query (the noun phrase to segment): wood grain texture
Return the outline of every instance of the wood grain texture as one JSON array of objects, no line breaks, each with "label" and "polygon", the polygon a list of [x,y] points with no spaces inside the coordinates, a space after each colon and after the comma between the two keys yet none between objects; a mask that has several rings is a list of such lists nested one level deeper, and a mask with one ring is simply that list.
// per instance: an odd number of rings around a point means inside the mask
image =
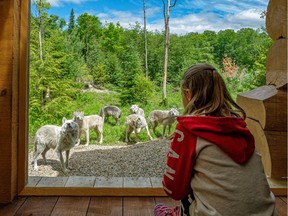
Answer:
[{"label": "wood grain texture", "polygon": [[89,216],[108,216],[106,215],[113,216],[121,216],[123,215],[122,208],[122,197],[92,197],[90,203],[87,214]]},{"label": "wood grain texture", "polygon": [[275,41],[268,51],[267,55],[266,64],[266,84],[268,85],[269,84],[274,85],[277,87],[275,88],[280,88],[285,85],[287,84],[288,67],[287,64],[287,53],[288,47],[287,42],[287,38],[283,38]]},{"label": "wood grain texture", "polygon": [[[18,34],[14,30],[14,24],[16,17],[14,17],[15,10],[14,6],[15,2],[6,0],[1,2],[0,13],[2,18],[0,20],[0,25],[1,29],[0,38],[1,44],[0,42],[1,57],[3,56],[4,60],[0,62],[1,79],[0,92],[6,91],[6,94],[1,94],[0,99],[1,106],[0,107],[0,120],[1,124],[0,129],[0,170],[1,176],[5,176],[5,178],[0,178],[0,185],[3,187],[0,187],[0,202],[11,201],[15,195],[14,191],[17,184],[13,184],[15,181],[15,175],[13,175],[16,170],[12,171],[13,168],[15,168],[14,163],[12,160],[14,153],[14,149],[12,149],[12,142],[13,138],[12,135],[13,131],[12,122],[12,91],[13,67],[14,63],[13,56],[13,46],[15,43],[13,36],[13,34]],[[16,60],[17,62],[17,55]]]},{"label": "wood grain texture", "polygon": [[60,197],[57,202],[51,214],[52,215],[67,215],[74,216],[85,215],[87,211],[90,201],[90,197]]},{"label": "wood grain texture", "polygon": [[15,215],[50,215],[58,199],[57,197],[31,197],[25,201],[25,205],[22,205],[19,209]]},{"label": "wood grain texture", "polygon": [[287,131],[273,131],[263,130],[263,129],[257,120],[247,118],[246,121],[248,127],[253,135],[255,140],[255,145],[257,150],[261,155],[265,173],[268,177],[276,178],[287,177]]},{"label": "wood grain texture", "polygon": [[274,40],[276,40],[280,38],[278,37],[283,37],[287,38],[287,0],[269,0],[266,16],[266,29],[269,36]]},{"label": "wood grain texture", "polygon": [[[12,203],[4,205],[0,205],[0,215],[10,216],[19,215],[49,215],[44,213],[49,213],[52,204],[55,203],[54,205],[55,211],[52,211],[50,215],[76,215],[103,216],[107,215],[114,216],[125,216],[123,215],[143,216],[152,215],[154,206],[159,203],[163,203],[172,208],[179,204],[179,201],[176,201],[168,197],[65,197],[52,196],[54,197],[24,197],[15,199]],[[287,216],[287,196],[276,196],[276,209],[278,213],[278,216]],[[43,210],[39,210],[41,206]]]},{"label": "wood grain texture", "polygon": [[124,197],[123,200],[123,215],[128,216],[144,215],[149,216],[153,216],[153,209],[155,205],[155,202],[153,197]]},{"label": "wood grain texture", "polygon": [[28,108],[27,110],[28,104],[28,76],[29,54],[28,50],[29,48],[29,21],[28,17],[30,16],[30,2],[26,0],[20,0],[20,7],[20,44],[19,75],[19,107],[18,111],[19,115],[18,127],[19,131],[18,140],[18,145],[17,149],[19,153],[17,158],[18,164],[18,193],[23,189],[28,181],[28,177],[26,174],[28,171]]},{"label": "wood grain texture", "polygon": [[19,209],[25,202],[27,199],[27,197],[19,197],[15,199],[14,198],[13,202],[12,202],[8,204],[0,204],[0,215],[7,216],[14,216]]},{"label": "wood grain texture", "polygon": [[286,198],[286,203],[282,198],[281,196],[281,198],[277,197],[276,196],[275,204],[278,214],[278,216],[287,216],[287,200]]}]

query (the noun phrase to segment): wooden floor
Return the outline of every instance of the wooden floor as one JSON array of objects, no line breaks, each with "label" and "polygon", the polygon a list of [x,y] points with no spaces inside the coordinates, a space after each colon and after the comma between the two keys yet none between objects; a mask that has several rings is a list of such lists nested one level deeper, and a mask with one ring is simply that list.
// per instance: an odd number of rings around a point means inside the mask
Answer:
[{"label": "wooden floor", "polygon": [[[166,197],[70,197],[57,196],[47,197],[40,196],[42,197],[20,197],[10,204],[0,205],[0,215],[6,216],[13,215],[59,215],[80,216],[84,215],[107,216],[107,215],[114,216],[149,216],[153,215],[153,208],[155,204],[161,202],[166,204],[169,206],[174,207],[178,202]],[[287,197],[279,196],[276,199],[276,207],[279,216],[287,216]]]},{"label": "wooden floor", "polygon": [[[171,199],[166,196],[163,190],[161,182],[161,178],[138,178],[116,177],[108,179],[99,177],[85,177],[75,176],[73,177],[58,177],[54,178],[42,177],[28,177],[28,183],[17,199],[10,204],[0,205],[0,216],[13,215],[65,215],[72,216],[93,215],[104,216],[108,215],[123,216],[148,216],[153,215],[153,207],[158,203],[164,203],[171,207],[177,206],[178,202]],[[276,206],[279,216],[287,216],[287,182],[269,181],[271,189],[276,196]]]}]

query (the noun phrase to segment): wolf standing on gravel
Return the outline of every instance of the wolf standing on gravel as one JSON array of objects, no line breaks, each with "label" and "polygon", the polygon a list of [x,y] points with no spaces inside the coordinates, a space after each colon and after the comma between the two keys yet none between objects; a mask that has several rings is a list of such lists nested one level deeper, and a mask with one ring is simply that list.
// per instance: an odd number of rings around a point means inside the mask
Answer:
[{"label": "wolf standing on gravel", "polygon": [[84,132],[85,132],[86,138],[86,142],[85,146],[88,146],[90,142],[90,129],[93,129],[98,136],[99,141],[99,145],[103,143],[103,132],[104,122],[104,118],[98,115],[94,115],[84,116],[84,112],[79,112],[75,111],[73,114],[73,121],[77,123],[79,127],[79,132],[78,141],[76,145],[77,147],[80,143],[81,134]]},{"label": "wolf standing on gravel", "polygon": [[[64,117],[62,121],[62,126],[48,125],[43,126],[37,130],[35,137],[35,150],[33,158],[34,164],[34,170],[38,171],[37,158],[41,153],[45,164],[47,163],[46,158],[46,153],[50,148],[55,149],[56,152],[60,161],[61,167],[65,174],[68,170],[68,166],[70,150],[74,147],[78,139],[79,129],[78,124],[71,120],[68,120]],[[66,162],[64,165],[64,160],[62,155],[62,151],[66,151]]]},{"label": "wolf standing on gravel", "polygon": [[150,134],[147,124],[147,123],[144,117],[140,115],[136,114],[132,114],[128,116],[127,116],[125,121],[126,129],[126,135],[125,142],[127,142],[127,143],[131,141],[130,136],[133,131],[135,132],[135,136],[136,142],[139,142],[138,133],[142,130],[140,129],[145,128],[148,136],[151,141],[153,139]]}]

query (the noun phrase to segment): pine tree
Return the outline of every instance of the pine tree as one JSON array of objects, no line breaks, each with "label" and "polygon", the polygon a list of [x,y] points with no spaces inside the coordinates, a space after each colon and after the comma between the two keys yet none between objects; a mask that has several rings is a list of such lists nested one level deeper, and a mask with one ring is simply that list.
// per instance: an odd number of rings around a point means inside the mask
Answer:
[{"label": "pine tree", "polygon": [[68,33],[70,34],[74,28],[75,24],[75,17],[73,8],[72,7],[70,14],[70,16],[68,28]]}]

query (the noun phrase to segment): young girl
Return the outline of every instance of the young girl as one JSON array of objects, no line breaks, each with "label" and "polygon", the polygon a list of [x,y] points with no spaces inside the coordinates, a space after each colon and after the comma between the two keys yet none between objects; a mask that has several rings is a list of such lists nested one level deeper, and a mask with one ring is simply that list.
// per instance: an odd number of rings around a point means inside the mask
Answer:
[{"label": "young girl", "polygon": [[255,149],[253,137],[245,123],[245,112],[232,100],[223,80],[214,67],[206,63],[191,66],[184,74],[181,83],[181,87],[184,115],[177,118],[178,123],[167,156],[166,168],[163,175],[163,187],[167,195],[176,200],[181,200],[181,205],[173,209],[161,204],[156,205],[154,209],[154,215],[169,215],[238,216],[269,216],[276,215],[274,205],[275,199],[269,187],[262,165],[260,156]]}]

